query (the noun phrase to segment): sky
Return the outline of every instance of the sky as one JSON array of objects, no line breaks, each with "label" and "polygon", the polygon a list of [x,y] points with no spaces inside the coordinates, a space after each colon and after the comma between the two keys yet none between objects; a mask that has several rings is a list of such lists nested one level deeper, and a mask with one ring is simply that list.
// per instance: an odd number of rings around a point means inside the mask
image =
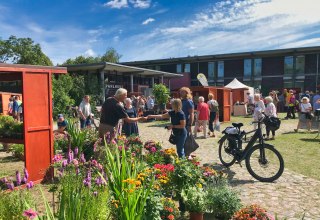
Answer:
[{"label": "sky", "polygon": [[299,47],[320,46],[320,0],[175,0],[50,0],[0,0],[0,39],[7,39],[11,34],[20,37],[29,37],[41,45],[43,52],[56,64],[60,64],[69,58],[74,58],[81,55],[88,56],[96,56],[104,54],[107,49],[111,47],[116,49],[118,53],[122,55],[120,62],[216,54]]}]

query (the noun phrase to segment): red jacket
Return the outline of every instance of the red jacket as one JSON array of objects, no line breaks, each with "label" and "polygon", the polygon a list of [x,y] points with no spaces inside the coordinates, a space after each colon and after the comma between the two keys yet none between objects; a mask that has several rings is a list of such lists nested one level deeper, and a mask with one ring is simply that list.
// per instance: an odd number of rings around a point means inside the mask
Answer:
[{"label": "red jacket", "polygon": [[199,103],[197,107],[198,116],[198,120],[209,120],[209,107],[207,103],[203,102],[204,103]]}]

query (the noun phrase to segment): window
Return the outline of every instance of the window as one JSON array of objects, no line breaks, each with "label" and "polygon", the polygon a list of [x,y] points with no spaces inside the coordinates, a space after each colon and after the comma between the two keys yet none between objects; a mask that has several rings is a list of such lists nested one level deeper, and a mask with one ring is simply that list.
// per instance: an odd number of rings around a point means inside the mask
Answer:
[{"label": "window", "polygon": [[177,64],[176,71],[177,73],[181,73],[182,71],[182,64]]},{"label": "window", "polygon": [[293,85],[293,81],[291,80],[285,80],[284,83],[284,88],[290,88],[290,89],[294,87]]},{"label": "window", "polygon": [[184,72],[186,73],[190,73],[190,64],[184,64]]},{"label": "window", "polygon": [[250,59],[245,59],[244,62],[244,77],[250,78],[252,74],[252,60]]},{"label": "window", "polygon": [[155,68],[155,70],[160,71],[160,69],[161,69],[159,65],[156,65]]},{"label": "window", "polygon": [[213,62],[209,62],[208,65],[208,80],[214,80],[215,70],[214,72],[215,67],[215,63]]},{"label": "window", "polygon": [[305,57],[303,56],[297,56],[295,60],[296,62],[296,74],[304,74],[305,70]]},{"label": "window", "polygon": [[218,78],[223,78],[224,76],[224,61],[219,61],[218,64]]},{"label": "window", "polygon": [[254,59],[254,76],[261,76],[262,70],[262,59],[260,58],[256,58],[258,59]]},{"label": "window", "polygon": [[284,65],[284,74],[287,75],[292,75],[293,73],[293,56],[287,56],[286,58],[285,56]]}]

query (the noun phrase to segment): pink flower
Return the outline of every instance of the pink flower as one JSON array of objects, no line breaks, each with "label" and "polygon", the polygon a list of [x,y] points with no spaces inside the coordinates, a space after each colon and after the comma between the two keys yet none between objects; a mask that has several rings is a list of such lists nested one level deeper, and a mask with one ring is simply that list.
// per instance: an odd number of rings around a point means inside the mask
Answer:
[{"label": "pink flower", "polygon": [[158,150],[154,147],[152,147],[151,150],[152,153],[154,153]]},{"label": "pink flower", "polygon": [[28,219],[33,219],[37,217],[37,212],[36,212],[30,208],[31,209],[26,210],[23,212],[23,216],[30,218]]},{"label": "pink flower", "polygon": [[135,157],[136,155],[136,153],[134,152],[132,152],[132,156]]},{"label": "pink flower", "polygon": [[61,154],[56,154],[58,155],[55,155],[53,159],[53,163],[55,163],[61,161],[63,157],[62,156]]},{"label": "pink flower", "polygon": [[75,166],[78,166],[79,163],[77,159],[73,159],[72,162]]}]

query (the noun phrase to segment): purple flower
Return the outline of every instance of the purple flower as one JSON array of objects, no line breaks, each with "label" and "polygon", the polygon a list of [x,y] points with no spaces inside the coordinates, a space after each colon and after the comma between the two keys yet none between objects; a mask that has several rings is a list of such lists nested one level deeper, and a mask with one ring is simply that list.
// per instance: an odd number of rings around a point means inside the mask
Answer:
[{"label": "purple flower", "polygon": [[23,212],[23,216],[30,218],[28,219],[33,219],[37,217],[37,212],[36,212],[30,208],[31,209],[26,210]]},{"label": "purple flower", "polygon": [[79,175],[80,174],[80,170],[78,166],[76,169],[76,175]]},{"label": "purple flower", "polygon": [[33,188],[34,184],[31,180],[30,182],[26,184],[27,189],[29,189]]},{"label": "purple flower", "polygon": [[93,192],[94,196],[96,196],[97,198],[98,193],[99,192],[95,191]]},{"label": "purple flower", "polygon": [[7,182],[7,180],[5,176],[4,178],[0,179],[0,182],[5,183]]},{"label": "purple flower", "polygon": [[62,167],[66,167],[68,163],[68,161],[67,160],[63,160],[62,165]]},{"label": "purple flower", "polygon": [[77,146],[74,150],[74,157],[77,157],[79,152],[79,150]]},{"label": "purple flower", "polygon": [[83,182],[86,187],[90,188],[91,186],[91,179],[87,178],[85,178]]},{"label": "purple flower", "polygon": [[70,163],[73,159],[74,158],[74,154],[72,150],[71,149],[68,153],[68,163]]},{"label": "purple flower", "polygon": [[11,181],[10,183],[8,182],[7,181],[6,185],[9,190],[14,190],[14,185]]},{"label": "purple flower", "polygon": [[23,177],[22,182],[22,183],[26,183],[27,182],[27,178],[25,177]]},{"label": "purple flower", "polygon": [[104,184],[104,183],[101,177],[96,178],[96,182],[95,180],[97,186],[100,186]]},{"label": "purple flower", "polygon": [[24,172],[24,176],[27,180],[29,177],[29,175],[27,169],[25,167]]},{"label": "purple flower", "polygon": [[83,163],[87,162],[86,161],[86,160],[83,153],[82,153],[80,158],[80,162]]},{"label": "purple flower", "polygon": [[16,180],[17,186],[21,185],[21,176],[19,171],[16,171]]}]

